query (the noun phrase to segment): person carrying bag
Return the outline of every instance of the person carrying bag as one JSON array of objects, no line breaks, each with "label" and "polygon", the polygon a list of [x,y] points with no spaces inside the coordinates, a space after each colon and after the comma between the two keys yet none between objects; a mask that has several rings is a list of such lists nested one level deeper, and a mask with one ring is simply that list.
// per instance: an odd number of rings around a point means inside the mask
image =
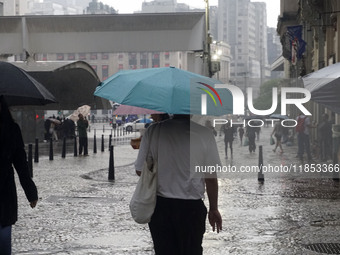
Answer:
[{"label": "person carrying bag", "polygon": [[[194,173],[195,166],[205,166],[221,164],[215,138],[211,129],[200,125],[190,120],[190,115],[175,115],[172,118],[150,126],[146,131],[142,139],[140,150],[135,165],[136,173],[147,171],[143,168],[145,159],[148,154],[157,162],[157,178],[156,205],[148,225],[154,245],[155,254],[174,254],[178,255],[193,254],[198,255],[203,254],[202,242],[205,231],[207,215],[214,232],[222,230],[222,219],[218,209],[218,185],[216,173],[208,174]],[[209,203],[209,213],[204,203],[204,194],[206,190]]]},{"label": "person carrying bag", "polygon": [[[157,157],[152,158],[150,154],[150,147],[152,135],[149,136],[148,149],[141,174],[135,190],[129,205],[132,218],[139,224],[145,224],[150,222],[153,213],[156,205],[157,181],[157,174],[158,162]],[[158,145],[158,139],[160,131],[158,125],[154,124],[151,128],[153,132],[157,132],[157,147]],[[153,129],[157,129],[156,131]]]}]

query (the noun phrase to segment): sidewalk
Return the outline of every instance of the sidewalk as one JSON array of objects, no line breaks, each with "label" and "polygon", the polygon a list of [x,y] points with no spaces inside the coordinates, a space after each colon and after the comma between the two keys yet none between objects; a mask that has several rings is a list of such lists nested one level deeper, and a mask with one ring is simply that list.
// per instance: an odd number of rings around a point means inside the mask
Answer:
[{"label": "sidewalk", "polygon": [[[115,182],[107,182],[109,158],[108,149],[101,153],[99,145],[97,154],[93,154],[92,147],[89,147],[89,157],[75,157],[69,151],[65,159],[55,155],[54,160],[50,161],[47,156],[41,156],[38,163],[34,163],[34,178],[39,190],[39,202],[37,208],[32,210],[25,199],[21,188],[18,183],[19,209],[19,220],[13,229],[13,254],[145,254],[153,254],[152,242],[147,225],[138,225],[131,219],[128,206],[135,185],[138,179],[135,174],[133,164],[138,152],[125,142],[115,146]],[[219,178],[219,208],[223,218],[223,231],[218,234],[212,232],[207,220],[207,230],[203,240],[204,254],[241,254],[257,255],[327,254],[314,251],[322,247],[332,249],[335,254],[340,254],[340,191],[339,184],[331,179],[320,178],[308,179],[301,173],[287,176],[278,174],[272,176],[265,172],[265,181],[261,185],[257,180],[257,172],[240,176],[234,175],[224,175]],[[271,152],[273,147],[269,145],[269,135],[272,129],[263,129],[260,140],[256,145],[263,145],[264,164],[282,165],[301,164],[295,159],[296,147],[284,147],[285,154]],[[216,136],[217,142],[223,164],[234,165],[238,168],[244,165],[258,165],[258,147],[255,154],[249,154],[248,149],[240,145],[237,139],[234,143],[234,160],[224,159],[224,146],[223,137]]]}]

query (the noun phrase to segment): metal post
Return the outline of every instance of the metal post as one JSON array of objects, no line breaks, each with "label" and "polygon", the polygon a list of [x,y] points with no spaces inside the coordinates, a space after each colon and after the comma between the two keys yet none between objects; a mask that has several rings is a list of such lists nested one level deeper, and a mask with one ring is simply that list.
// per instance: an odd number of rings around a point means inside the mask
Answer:
[{"label": "metal post", "polygon": [[62,153],[62,158],[65,158],[66,156],[66,137],[63,137]]},{"label": "metal post", "polygon": [[77,157],[78,156],[77,143],[77,138],[75,135],[74,140],[74,157]]},{"label": "metal post", "polygon": [[112,145],[110,146],[110,150],[109,167],[108,180],[112,181],[115,180],[115,176],[114,161],[114,146]]},{"label": "metal post", "polygon": [[50,145],[49,156],[49,160],[53,160],[53,138],[50,138]]},{"label": "metal post", "polygon": [[263,154],[262,145],[260,145],[259,148],[259,163],[258,167],[259,165],[258,180],[260,182],[264,182],[264,176],[262,166],[263,168]]},{"label": "metal post", "polygon": [[339,124],[333,124],[332,127],[332,134],[333,140],[332,138],[333,148],[333,180],[339,182],[340,178],[339,177],[339,159],[338,159],[340,144],[340,139],[339,132],[340,128]]},{"label": "metal post", "polygon": [[39,141],[37,137],[35,140],[35,152],[34,161],[35,163],[39,162]]},{"label": "metal post", "polygon": [[29,144],[28,151],[28,163],[30,175],[31,179],[33,176],[33,166],[32,162],[33,150],[33,145],[31,144]]},{"label": "metal post", "polygon": [[112,135],[113,134],[109,135],[109,150],[111,148],[112,142]]},{"label": "metal post", "polygon": [[338,154],[339,156],[340,138],[336,133],[337,127],[339,125],[333,125],[332,129],[333,135],[333,172],[333,181],[337,181],[338,182],[340,180],[339,175],[339,161]]},{"label": "metal post", "polygon": [[97,153],[97,147],[96,140],[96,136],[94,133],[94,140],[93,149],[93,153]]},{"label": "metal post", "polygon": [[104,152],[104,135],[102,135],[101,146],[101,151]]}]

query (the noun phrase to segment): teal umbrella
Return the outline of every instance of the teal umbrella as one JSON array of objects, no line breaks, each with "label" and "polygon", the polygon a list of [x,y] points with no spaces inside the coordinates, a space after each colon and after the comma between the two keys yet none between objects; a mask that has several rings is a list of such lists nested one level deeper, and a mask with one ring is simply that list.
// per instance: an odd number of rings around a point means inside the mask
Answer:
[{"label": "teal umbrella", "polygon": [[154,68],[131,70],[124,70],[118,72],[100,84],[95,90],[94,95],[125,105],[130,105],[172,114],[202,114],[202,104],[206,106],[207,111],[207,115],[222,115],[232,113],[232,96],[228,89],[215,89],[215,84],[221,84],[220,81],[194,73],[172,67],[166,67],[162,68]]}]

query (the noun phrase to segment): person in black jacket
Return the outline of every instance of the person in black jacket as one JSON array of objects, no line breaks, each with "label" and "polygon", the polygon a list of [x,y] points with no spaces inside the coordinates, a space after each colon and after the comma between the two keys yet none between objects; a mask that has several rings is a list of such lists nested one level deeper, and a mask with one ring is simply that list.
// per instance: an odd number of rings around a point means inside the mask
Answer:
[{"label": "person in black jacket", "polygon": [[30,176],[26,153],[24,147],[21,131],[18,125],[14,121],[2,95],[0,97],[0,255],[6,255],[11,254],[11,226],[17,221],[18,213],[18,208],[17,197],[13,166],[14,166],[18,175],[21,185],[32,208],[36,206],[38,198],[37,188]]}]

